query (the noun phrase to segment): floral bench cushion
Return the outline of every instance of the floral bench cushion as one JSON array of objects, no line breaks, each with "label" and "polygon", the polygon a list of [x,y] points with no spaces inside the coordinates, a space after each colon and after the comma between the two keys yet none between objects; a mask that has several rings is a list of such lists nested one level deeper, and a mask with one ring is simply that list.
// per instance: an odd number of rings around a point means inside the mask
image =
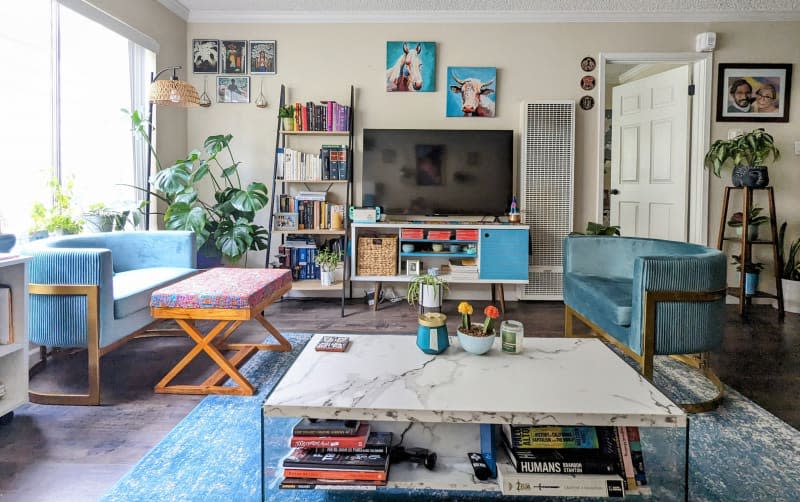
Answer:
[{"label": "floral bench cushion", "polygon": [[291,283],[291,271],[287,269],[214,268],[156,291],[152,294],[150,306],[157,308],[220,309],[249,309],[259,304],[266,298]]}]

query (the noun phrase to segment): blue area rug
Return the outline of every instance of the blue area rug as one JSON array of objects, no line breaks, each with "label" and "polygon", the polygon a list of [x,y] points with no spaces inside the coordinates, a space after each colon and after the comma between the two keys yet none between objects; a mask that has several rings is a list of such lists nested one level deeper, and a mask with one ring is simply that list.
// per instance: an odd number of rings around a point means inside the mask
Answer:
[{"label": "blue area rug", "polygon": [[[258,394],[252,397],[208,396],[103,497],[103,501],[210,501],[231,502],[258,501],[261,497],[260,463],[261,405],[265,397],[298,355],[311,336],[306,334],[288,334],[287,339],[294,345],[291,352],[259,352],[243,367],[242,372],[258,389]],[[723,405],[715,412],[692,416],[690,430],[690,501],[800,501],[800,433],[729,387]],[[331,492],[307,490],[278,490],[274,467],[287,451],[287,439],[296,419],[268,419],[265,428],[267,479],[264,499],[268,501],[295,501],[299,502],[356,500],[362,502],[389,500],[418,501],[440,500],[461,501],[496,499],[500,496],[459,494],[426,491],[410,495],[394,492]],[[651,481],[657,480],[662,455],[667,458],[679,454],[677,446],[654,447],[655,443],[645,447],[645,461]],[[670,362],[659,361],[656,367],[656,385],[660,386],[658,373],[680,380]],[[673,500],[682,500],[682,489],[675,487]],[[658,455],[647,456],[647,451],[657,451]],[[512,500],[526,500],[524,496]]]}]

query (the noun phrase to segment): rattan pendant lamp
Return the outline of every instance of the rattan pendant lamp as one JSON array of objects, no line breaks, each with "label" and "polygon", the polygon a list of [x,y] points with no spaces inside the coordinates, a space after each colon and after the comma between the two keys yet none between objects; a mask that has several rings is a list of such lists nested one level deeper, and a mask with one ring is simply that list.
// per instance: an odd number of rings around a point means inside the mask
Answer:
[{"label": "rattan pendant lamp", "polygon": [[[197,89],[189,83],[178,79],[177,72],[182,66],[166,67],[156,73],[151,72],[151,84],[149,89],[148,106],[148,138],[152,143],[152,133],[153,105],[167,106],[194,107],[199,105],[200,99]],[[151,173],[152,150],[148,150],[146,174],[146,182],[148,186]],[[149,231],[150,204],[145,206],[145,229]],[[172,69],[172,78],[168,80],[158,80],[158,76]]]}]

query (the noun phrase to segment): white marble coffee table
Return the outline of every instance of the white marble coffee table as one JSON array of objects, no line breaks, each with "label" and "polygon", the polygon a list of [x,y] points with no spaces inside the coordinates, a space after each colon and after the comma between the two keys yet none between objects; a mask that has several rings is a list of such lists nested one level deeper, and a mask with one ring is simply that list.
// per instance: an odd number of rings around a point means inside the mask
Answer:
[{"label": "white marble coffee table", "polygon": [[416,347],[414,335],[351,335],[351,345],[346,353],[316,352],[314,348],[320,336],[316,334],[265,401],[263,407],[263,416],[327,418],[370,420],[376,430],[404,431],[408,422],[421,423],[407,432],[404,444],[429,448],[439,454],[437,473],[398,464],[391,468],[389,487],[479,490],[497,490],[497,483],[477,483],[464,454],[468,451],[480,451],[479,424],[597,425],[686,428],[687,414],[598,340],[569,338],[525,338],[524,352],[515,356],[499,351],[499,338],[491,351],[481,356],[470,355],[460,348],[456,337],[450,337],[451,345],[443,354],[433,356],[424,353]]}]

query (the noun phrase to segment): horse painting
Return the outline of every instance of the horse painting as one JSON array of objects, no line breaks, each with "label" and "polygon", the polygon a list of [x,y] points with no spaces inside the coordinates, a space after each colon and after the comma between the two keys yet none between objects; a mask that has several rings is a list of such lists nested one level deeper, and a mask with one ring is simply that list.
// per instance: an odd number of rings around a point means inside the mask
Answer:
[{"label": "horse painting", "polygon": [[[387,64],[389,64],[386,75],[386,84],[388,92],[424,92],[433,90],[434,50],[435,44],[431,42],[410,42],[387,42]],[[431,61],[429,70],[427,61]],[[402,48],[402,53],[397,49]]]}]

